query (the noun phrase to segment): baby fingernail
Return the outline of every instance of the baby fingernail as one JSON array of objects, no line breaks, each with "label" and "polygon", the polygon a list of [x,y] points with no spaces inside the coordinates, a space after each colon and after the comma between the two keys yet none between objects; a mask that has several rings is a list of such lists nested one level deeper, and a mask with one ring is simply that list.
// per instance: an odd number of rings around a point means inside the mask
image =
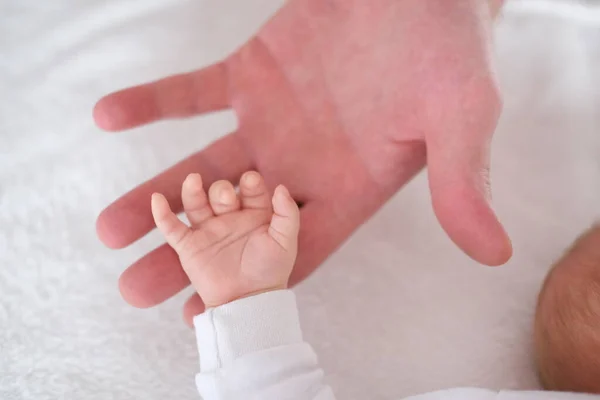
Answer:
[{"label": "baby fingernail", "polygon": [[244,180],[246,185],[252,187],[256,186],[259,182],[260,179],[258,174],[254,172],[249,172],[251,173],[247,173]]},{"label": "baby fingernail", "polygon": [[278,188],[279,195],[280,195],[287,198],[291,198],[291,196],[289,192],[285,186],[281,185],[279,185]]},{"label": "baby fingernail", "polygon": [[219,198],[221,202],[226,204],[231,202],[231,198],[228,190],[222,190]]}]

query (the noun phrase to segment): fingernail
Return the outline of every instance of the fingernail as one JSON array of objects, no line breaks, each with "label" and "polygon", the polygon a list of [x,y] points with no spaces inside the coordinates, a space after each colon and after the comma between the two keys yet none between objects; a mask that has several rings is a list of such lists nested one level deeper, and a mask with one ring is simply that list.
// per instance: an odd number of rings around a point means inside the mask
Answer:
[{"label": "fingernail", "polygon": [[277,188],[279,195],[283,196],[287,198],[291,198],[291,196],[289,192],[285,186],[283,185],[279,185]]},{"label": "fingernail", "polygon": [[187,179],[198,181],[201,180],[201,175],[198,173],[193,173],[189,175]]},{"label": "fingernail", "polygon": [[232,202],[232,197],[230,191],[226,189],[223,189],[220,194],[219,198],[220,202],[224,204],[228,204]]},{"label": "fingernail", "polygon": [[260,180],[258,173],[254,172],[250,172],[246,174],[244,178],[244,182],[247,186],[252,187],[253,187],[257,186]]}]

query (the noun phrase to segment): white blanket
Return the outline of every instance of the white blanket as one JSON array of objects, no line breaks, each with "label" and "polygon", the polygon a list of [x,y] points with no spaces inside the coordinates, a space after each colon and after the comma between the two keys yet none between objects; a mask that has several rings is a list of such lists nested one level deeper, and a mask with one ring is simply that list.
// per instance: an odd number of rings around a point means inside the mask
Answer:
[{"label": "white blanket", "polygon": [[[198,370],[193,333],[182,323],[180,307],[189,290],[155,309],[139,310],[127,306],[118,295],[117,280],[123,268],[160,242],[154,233],[125,251],[109,251],[95,238],[94,221],[99,211],[117,196],[233,128],[235,119],[228,113],[193,120],[163,123],[114,136],[94,128],[90,109],[101,95],[119,88],[202,66],[225,56],[247,38],[281,4],[282,0],[88,0],[1,0],[0,5],[0,399],[197,399],[192,376]],[[297,288],[307,339],[315,345],[339,399],[391,399],[454,386],[474,386],[495,389],[538,389],[531,353],[530,327],[538,288],[551,262],[600,214],[600,9],[595,5],[526,0],[510,3],[497,30],[499,72],[505,93],[505,112],[495,140],[493,171],[495,204],[515,243],[515,256],[509,265],[495,270],[474,264],[450,243],[433,217],[424,176],[417,178],[364,227],[306,283]],[[397,306],[382,313],[369,312],[392,300]],[[365,377],[354,368],[359,364],[371,372]],[[357,313],[364,315],[360,327],[353,322]]]}]

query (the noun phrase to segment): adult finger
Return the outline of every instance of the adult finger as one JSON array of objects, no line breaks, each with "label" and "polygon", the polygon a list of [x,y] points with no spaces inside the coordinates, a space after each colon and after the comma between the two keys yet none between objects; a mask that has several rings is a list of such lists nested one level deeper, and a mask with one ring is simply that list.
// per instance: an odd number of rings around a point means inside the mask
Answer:
[{"label": "adult finger", "polygon": [[471,257],[477,261],[487,265],[499,265],[508,261],[512,254],[512,247],[508,236],[491,207],[490,179],[489,175],[491,139],[497,123],[499,112],[498,104],[492,93],[484,91],[466,97],[459,101],[460,107],[454,109],[452,115],[446,114],[440,119],[434,121],[435,125],[426,135],[429,179],[434,210],[442,226],[457,245]]},{"label": "adult finger", "polygon": [[119,289],[124,300],[132,306],[140,308],[149,308],[161,303],[173,296],[191,284],[181,265],[177,254],[167,243],[154,250],[137,261],[125,270],[121,275],[119,281]]},{"label": "adult finger", "polygon": [[99,215],[97,222],[97,232],[99,237],[108,247],[115,248],[125,247],[143,236],[155,227],[150,208],[150,197],[152,193],[157,192],[164,194],[176,214],[182,210],[181,189],[183,181],[189,173],[200,172],[207,187],[217,180],[224,179],[237,182],[242,174],[251,167],[252,161],[235,134],[231,134],[214,142],[202,151],[184,160],[157,176],[139,186],[111,204]]},{"label": "adult finger", "polygon": [[186,117],[224,109],[229,106],[227,69],[224,63],[218,63],[197,71],[176,75],[153,82],[129,88],[110,94],[99,100],[94,109],[93,114],[96,123],[100,128],[110,131],[120,131],[164,119]]}]

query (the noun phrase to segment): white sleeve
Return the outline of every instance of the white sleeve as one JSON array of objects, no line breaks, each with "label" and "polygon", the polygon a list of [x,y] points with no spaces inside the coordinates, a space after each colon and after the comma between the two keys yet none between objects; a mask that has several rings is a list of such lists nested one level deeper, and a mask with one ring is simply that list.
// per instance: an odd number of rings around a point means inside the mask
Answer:
[{"label": "white sleeve", "polygon": [[239,300],[207,311],[203,314],[195,317],[194,322],[200,358],[200,372],[196,378],[196,384],[201,397],[206,400],[334,400],[335,398],[330,388],[324,384],[324,375],[318,364],[317,357],[311,346],[303,341],[295,295],[288,290],[270,292]]}]

